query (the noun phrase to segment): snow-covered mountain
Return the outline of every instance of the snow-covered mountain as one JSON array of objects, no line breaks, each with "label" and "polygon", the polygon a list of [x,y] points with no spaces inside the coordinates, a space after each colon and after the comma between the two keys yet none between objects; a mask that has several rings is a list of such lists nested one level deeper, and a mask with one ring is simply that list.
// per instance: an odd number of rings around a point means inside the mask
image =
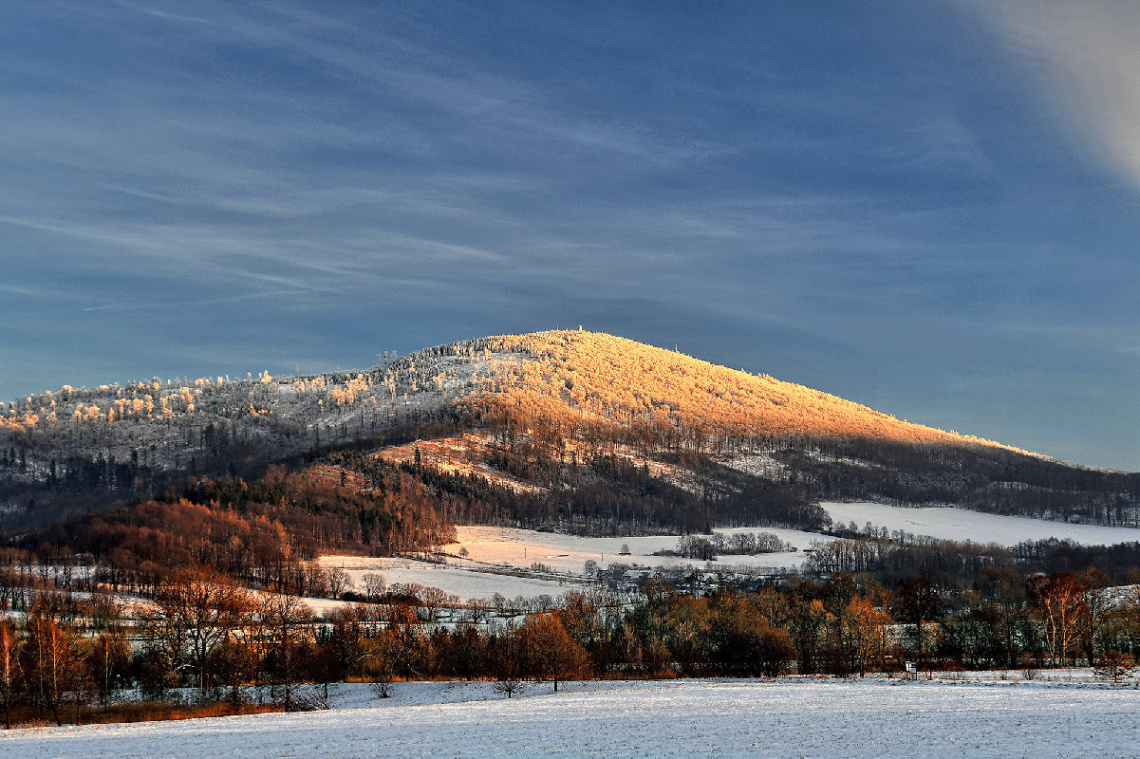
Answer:
[{"label": "snow-covered mountain", "polygon": [[329,450],[346,449],[454,477],[474,477],[516,500],[496,513],[530,526],[597,530],[604,522],[642,531],[756,523],[819,528],[828,517],[812,503],[825,500],[868,500],[915,505],[950,504],[987,511],[1108,524],[1133,524],[1137,521],[1140,475],[1100,471],[1069,465],[989,441],[906,422],[840,398],[763,375],[752,375],[613,336],[577,330],[481,338],[428,349],[366,369],[304,376],[153,380],[79,390],[71,387],[15,401],[0,413],[0,506],[9,525],[41,523],[120,500],[145,499],[189,476],[259,478],[271,463],[299,466]]}]

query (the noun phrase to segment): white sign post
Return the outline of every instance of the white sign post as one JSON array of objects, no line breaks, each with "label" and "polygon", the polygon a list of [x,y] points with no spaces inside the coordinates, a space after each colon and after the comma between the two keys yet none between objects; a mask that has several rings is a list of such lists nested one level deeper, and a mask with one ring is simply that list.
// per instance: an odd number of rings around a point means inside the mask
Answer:
[{"label": "white sign post", "polygon": [[910,661],[905,661],[905,668],[908,675],[913,675],[917,681],[917,667],[916,662]]}]

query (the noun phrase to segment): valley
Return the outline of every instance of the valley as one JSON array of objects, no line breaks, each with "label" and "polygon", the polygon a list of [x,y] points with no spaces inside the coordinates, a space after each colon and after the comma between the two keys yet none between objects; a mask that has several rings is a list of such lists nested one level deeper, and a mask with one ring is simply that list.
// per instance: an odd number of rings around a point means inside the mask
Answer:
[{"label": "valley", "polygon": [[[1098,682],[1130,677],[1140,645],[1140,475],[1071,465],[1006,445],[911,423],[809,388],[722,367],[606,334],[557,331],[473,339],[396,357],[366,370],[288,377],[152,381],[57,391],[11,403],[0,415],[0,657],[17,671],[0,700],[15,709],[15,721],[124,720],[137,712],[196,715],[327,708],[325,689],[338,683],[368,681],[378,692],[432,680],[482,682],[506,695],[566,680],[596,681],[604,698],[615,680],[783,677],[898,675],[909,661],[919,672],[1097,668]],[[690,690],[704,699],[721,687],[704,683]]]}]

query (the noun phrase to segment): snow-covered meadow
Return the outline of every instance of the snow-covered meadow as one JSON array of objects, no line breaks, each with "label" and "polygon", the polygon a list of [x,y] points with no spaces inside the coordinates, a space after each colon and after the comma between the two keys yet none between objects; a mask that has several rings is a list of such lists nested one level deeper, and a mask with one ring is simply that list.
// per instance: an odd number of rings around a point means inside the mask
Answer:
[{"label": "snow-covered meadow", "polygon": [[[540,579],[477,571],[478,566],[468,561],[455,561],[445,564],[402,558],[339,556],[326,556],[321,558],[321,565],[326,568],[335,567],[343,569],[358,589],[363,589],[365,574],[374,573],[381,574],[386,584],[414,584],[439,588],[462,599],[490,599],[496,592],[511,598],[519,596],[530,597],[545,595],[558,596],[579,585],[565,581]],[[581,572],[581,565],[576,569]]]},{"label": "snow-covered meadow", "polygon": [[[656,567],[692,566],[711,570],[743,567],[799,570],[804,560],[804,552],[814,541],[834,539],[818,533],[778,528],[752,527],[715,530],[722,533],[769,532],[795,547],[797,551],[749,556],[722,556],[715,563],[652,554],[677,547],[678,535],[630,537],[587,537],[514,528],[482,526],[458,526],[456,542],[441,548],[454,558],[443,564],[405,559],[334,556],[322,557],[323,566],[343,568],[359,589],[364,573],[379,572],[388,584],[399,583],[437,587],[464,600],[474,598],[490,599],[497,592],[509,598],[548,595],[555,597],[575,588],[588,560],[603,568],[619,563]],[[937,538],[1012,546],[1022,541],[1058,537],[1089,545],[1140,541],[1140,529],[1074,524],[991,514],[955,508],[906,508],[873,503],[828,503],[821,504],[836,523],[855,523],[860,529],[866,524]],[[523,577],[490,573],[485,570],[503,566],[526,570],[537,563],[563,577],[548,574]],[[628,546],[629,554],[620,553]]]},{"label": "snow-covered meadow", "polygon": [[1086,545],[1108,545],[1126,542],[1140,541],[1140,529],[1067,523],[1020,517],[998,515],[956,508],[906,508],[874,503],[834,503],[826,502],[821,504],[835,522],[845,524],[854,521],[861,529],[868,521],[875,526],[943,539],[989,543],[1011,546],[1023,541],[1038,540],[1054,537]]},{"label": "snow-covered meadow", "polygon": [[[466,548],[469,560],[484,563],[528,567],[536,561],[556,570],[580,572],[585,561],[593,559],[601,567],[617,562],[659,566],[694,564],[716,568],[731,565],[795,568],[802,564],[804,551],[815,541],[834,539],[818,533],[769,527],[751,527],[714,530],[719,533],[770,532],[799,550],[794,552],[740,556],[722,555],[718,562],[708,564],[687,559],[651,555],[656,551],[675,548],[679,536],[614,537],[604,538],[586,537],[511,528],[460,526],[457,542],[443,548],[454,555]],[[1140,541],[1140,529],[1074,524],[991,514],[955,508],[906,508],[873,503],[821,503],[836,523],[855,523],[861,528],[868,522],[880,527],[939,538],[1012,546],[1022,541],[1055,537],[1089,545]],[[618,555],[623,546],[628,546],[630,555]]]},{"label": "snow-covered meadow", "polygon": [[1140,705],[1140,691],[1134,687],[1036,682],[967,682],[875,680],[783,680],[765,681],[574,682],[553,695],[548,684],[533,687],[530,695],[509,700],[492,696],[486,683],[428,683],[396,686],[396,696],[383,705],[353,689],[330,712],[275,714],[173,722],[18,730],[0,734],[0,755],[33,759],[88,756],[139,757],[385,757],[389,759],[442,756],[487,759],[511,757],[907,757],[992,756],[1006,757],[1137,756],[1140,732],[1135,716]]},{"label": "snow-covered meadow", "polygon": [[[497,527],[459,526],[457,542],[443,548],[453,555],[466,548],[470,560],[490,564],[507,564],[518,567],[528,567],[537,562],[556,570],[581,572],[586,560],[594,560],[601,568],[616,563],[635,563],[651,566],[703,565],[707,563],[684,558],[652,555],[657,551],[675,549],[680,536],[670,535],[631,537],[585,537],[548,532]],[[748,556],[723,556],[714,566],[728,564],[758,566],[797,566],[804,560],[799,551]],[[716,530],[723,533],[746,532],[771,532],[801,551],[810,546],[812,540],[826,539],[824,535],[793,530],[763,527]],[[623,547],[628,547],[629,555],[621,555]]]}]

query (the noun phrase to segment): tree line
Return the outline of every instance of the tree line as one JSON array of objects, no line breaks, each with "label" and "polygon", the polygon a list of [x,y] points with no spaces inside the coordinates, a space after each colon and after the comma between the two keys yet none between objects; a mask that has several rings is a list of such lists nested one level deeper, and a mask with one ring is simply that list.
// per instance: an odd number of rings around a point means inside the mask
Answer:
[{"label": "tree line", "polygon": [[488,609],[466,608],[444,624],[427,609],[388,597],[387,602],[351,604],[318,618],[294,596],[255,592],[211,568],[194,567],[171,573],[152,591],[151,602],[127,617],[113,595],[97,593],[80,600],[65,593],[38,593],[24,615],[0,622],[0,697],[7,723],[48,718],[59,723],[104,717],[122,688],[137,688],[144,699],[159,705],[176,693],[192,693],[198,703],[229,703],[231,707],[318,708],[331,682],[369,681],[381,697],[400,681],[441,678],[489,680],[508,697],[534,683],[583,678],[742,677],[821,673],[843,676],[902,671],[904,661],[917,661],[922,671],[970,668],[1033,668],[1093,664],[1127,670],[1140,650],[1140,605],[1135,595],[1112,596],[1094,570],[1079,574],[1029,575],[996,569],[985,572],[971,588],[952,592],[937,589],[925,576],[913,576],[889,588],[870,574],[837,573],[824,581],[796,578],[747,592],[725,587],[705,596],[688,595],[651,580],[632,598],[594,590],[569,592],[552,608],[523,615],[488,616]]},{"label": "tree line", "polygon": [[988,572],[996,570],[1038,574],[1094,572],[1108,584],[1132,584],[1140,581],[1140,543],[1125,543],[1108,546],[1086,546],[1055,538],[1023,542],[1011,548],[996,545],[953,541],[920,536],[894,534],[889,538],[848,538],[831,541],[816,541],[805,553],[804,573],[821,577],[842,572],[856,573],[868,572],[888,583],[894,583],[915,575],[927,576],[939,589],[954,590],[977,583]]},{"label": "tree line", "polygon": [[755,555],[767,553],[790,552],[797,550],[794,546],[770,532],[737,532],[732,534],[718,533],[707,535],[688,535],[680,537],[675,549],[658,551],[653,555],[666,555],[705,561],[715,561],[718,555]]}]

